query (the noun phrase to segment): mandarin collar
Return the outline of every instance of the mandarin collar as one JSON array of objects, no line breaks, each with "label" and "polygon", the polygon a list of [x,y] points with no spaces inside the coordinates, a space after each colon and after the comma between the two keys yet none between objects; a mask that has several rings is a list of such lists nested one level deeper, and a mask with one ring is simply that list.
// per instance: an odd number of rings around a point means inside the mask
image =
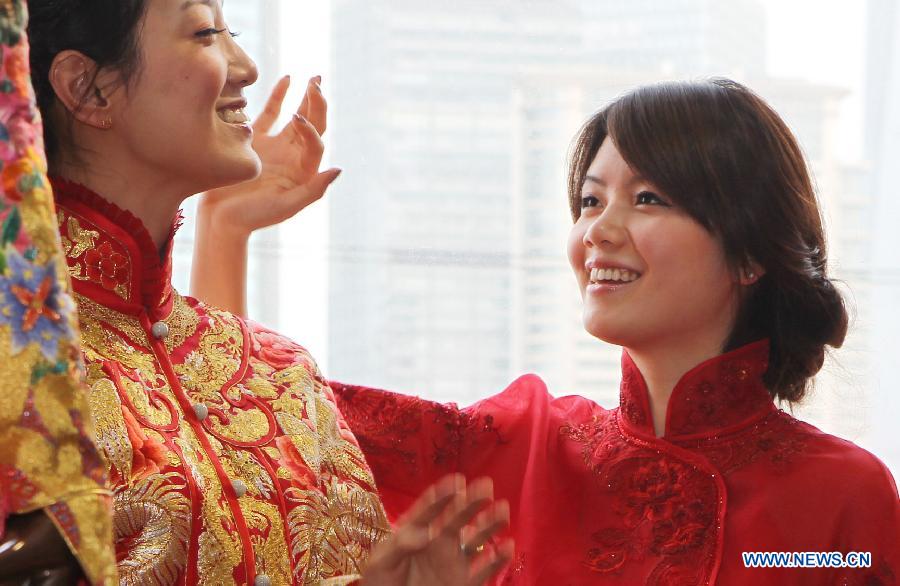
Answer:
[{"label": "mandarin collar", "polygon": [[84,186],[58,177],[51,177],[62,243],[74,289],[77,293],[103,305],[122,312],[135,315],[147,313],[152,321],[164,319],[171,313],[174,298],[171,280],[174,235],[181,222],[181,213],[174,220],[170,234],[161,256],[147,229],[138,218]]},{"label": "mandarin collar", "polygon": [[[762,379],[769,365],[769,340],[759,340],[703,362],[686,373],[678,382],[672,392],[667,409],[664,439],[685,439],[718,435],[735,431],[759,419],[775,409],[773,400]],[[620,419],[628,430],[642,436],[655,435],[646,382],[628,353],[624,350],[622,358],[622,381],[620,389]]]}]

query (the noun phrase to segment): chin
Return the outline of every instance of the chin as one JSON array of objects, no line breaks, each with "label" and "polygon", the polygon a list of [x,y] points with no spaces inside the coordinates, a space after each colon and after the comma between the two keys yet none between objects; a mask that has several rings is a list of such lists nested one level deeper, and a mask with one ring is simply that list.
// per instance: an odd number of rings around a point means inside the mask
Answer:
[{"label": "chin", "polygon": [[596,312],[584,311],[583,316],[583,324],[585,331],[593,337],[603,342],[617,346],[627,347],[635,343],[636,339],[640,338],[640,333],[635,327],[634,320],[626,319],[621,315],[609,317]]},{"label": "chin", "polygon": [[239,157],[231,157],[228,161],[224,161],[217,166],[214,180],[215,186],[208,189],[230,186],[249,181],[259,176],[262,168],[261,161],[254,151],[249,151],[251,152]]}]

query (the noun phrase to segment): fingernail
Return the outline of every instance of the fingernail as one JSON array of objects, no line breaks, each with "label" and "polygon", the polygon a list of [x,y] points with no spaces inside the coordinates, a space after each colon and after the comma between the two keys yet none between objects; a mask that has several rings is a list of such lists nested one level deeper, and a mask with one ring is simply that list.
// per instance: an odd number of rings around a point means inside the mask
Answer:
[{"label": "fingernail", "polygon": [[291,78],[292,77],[288,74],[284,76],[283,79],[289,82],[290,82]]},{"label": "fingernail", "polygon": [[313,78],[314,82],[315,80],[316,85],[321,85],[322,80],[322,76],[320,75],[318,75]]}]

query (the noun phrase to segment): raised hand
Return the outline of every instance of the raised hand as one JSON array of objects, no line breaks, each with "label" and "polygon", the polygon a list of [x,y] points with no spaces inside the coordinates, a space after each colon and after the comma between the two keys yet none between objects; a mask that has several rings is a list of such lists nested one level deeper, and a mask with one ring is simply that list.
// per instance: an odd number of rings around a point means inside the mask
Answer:
[{"label": "raised hand", "polygon": [[495,547],[489,544],[490,540],[509,524],[509,505],[504,501],[493,502],[493,485],[489,479],[476,480],[467,486],[462,475],[453,475],[446,478],[425,492],[402,520],[391,539],[375,549],[363,574],[362,586],[402,586],[406,585],[453,586],[481,586],[501,569],[513,556],[513,544],[511,540],[504,541]]},{"label": "raised hand", "polygon": [[210,191],[202,197],[200,214],[210,214],[217,226],[247,235],[258,229],[277,224],[293,216],[310,204],[321,198],[328,187],[341,172],[337,169],[330,169],[320,173],[319,169],[324,151],[323,135],[327,124],[327,104],[320,87],[321,77],[309,79],[306,92],[300,106],[287,125],[278,134],[269,134],[279,115],[290,84],[290,78],[286,76],[280,80],[273,90],[263,111],[253,124],[254,132],[253,147],[262,161],[261,175],[251,181]]},{"label": "raised hand", "polygon": [[322,134],[326,131],[327,104],[322,94],[319,77],[310,79],[302,102],[289,123],[278,134],[269,134],[278,117],[290,83],[286,76],[275,87],[263,111],[254,123],[254,147],[263,163],[260,176],[251,181],[210,191],[203,195],[198,209],[190,294],[208,303],[246,317],[246,288],[247,242],[253,231],[277,224],[293,216],[321,197],[340,172],[337,168],[319,172],[324,149]]}]

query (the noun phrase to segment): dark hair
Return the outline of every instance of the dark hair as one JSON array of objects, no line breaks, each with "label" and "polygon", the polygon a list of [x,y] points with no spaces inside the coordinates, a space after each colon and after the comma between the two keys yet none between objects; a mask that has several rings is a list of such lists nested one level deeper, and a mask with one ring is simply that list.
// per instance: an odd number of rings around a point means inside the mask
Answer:
[{"label": "dark hair", "polygon": [[766,102],[742,85],[726,79],[669,83],[641,87],[624,95],[590,118],[574,141],[568,183],[570,206],[574,220],[580,216],[582,187],[587,170],[608,135],[627,164],[673,200],[720,241],[730,265],[738,271],[755,261],[766,271],[746,295],[724,351],[728,351],[755,340],[769,337],[772,348],[765,382],[773,397],[793,402],[801,400],[824,361],[826,345],[841,347],[847,331],[848,317],[843,298],[827,275],[825,237],[817,199],[802,151],[788,127]]},{"label": "dark hair", "polygon": [[[45,150],[49,160],[54,160],[67,145],[69,133],[53,115],[53,107],[57,99],[49,77],[54,58],[65,49],[79,51],[94,61],[98,68],[115,68],[122,76],[122,82],[127,84],[140,68],[140,59],[138,26],[146,12],[146,0],[28,0],[29,20],[27,30],[30,46],[30,65],[38,107],[43,117]],[[87,88],[93,88],[93,78]]]}]

